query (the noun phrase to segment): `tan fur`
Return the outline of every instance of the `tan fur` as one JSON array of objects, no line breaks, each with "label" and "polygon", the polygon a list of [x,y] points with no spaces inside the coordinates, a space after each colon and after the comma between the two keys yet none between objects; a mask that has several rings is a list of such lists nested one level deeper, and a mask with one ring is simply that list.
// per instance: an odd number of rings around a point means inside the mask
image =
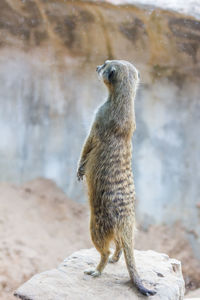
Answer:
[{"label": "tan fur", "polygon": [[154,295],[155,291],[148,290],[143,285],[138,275],[135,265],[133,249],[133,241],[135,221],[134,207],[135,193],[132,169],[132,144],[131,139],[135,129],[134,104],[134,99],[138,82],[139,83],[138,72],[134,66],[128,62],[115,60],[113,61],[106,61],[104,65],[96,68],[99,74],[108,88],[109,94],[107,100],[99,109],[97,113],[89,135],[84,145],[82,152],[77,174],[79,181],[85,174],[88,187],[89,200],[91,211],[90,230],[92,240],[96,248],[101,253],[101,259],[99,264],[95,270],[86,271],[86,273],[95,276],[100,275],[108,261],[110,252],[109,247],[110,241],[114,240],[116,247],[115,253],[110,260],[112,263],[118,261],[123,249],[127,266],[131,279],[141,293],[145,295]]}]

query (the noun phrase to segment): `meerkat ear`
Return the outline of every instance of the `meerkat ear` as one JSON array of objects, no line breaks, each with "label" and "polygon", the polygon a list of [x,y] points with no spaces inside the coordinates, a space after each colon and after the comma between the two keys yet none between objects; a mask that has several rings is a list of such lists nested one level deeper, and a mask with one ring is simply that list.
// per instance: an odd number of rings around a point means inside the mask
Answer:
[{"label": "meerkat ear", "polygon": [[109,74],[108,75],[108,80],[111,82],[114,78],[116,71],[115,67],[112,67],[110,70]]}]

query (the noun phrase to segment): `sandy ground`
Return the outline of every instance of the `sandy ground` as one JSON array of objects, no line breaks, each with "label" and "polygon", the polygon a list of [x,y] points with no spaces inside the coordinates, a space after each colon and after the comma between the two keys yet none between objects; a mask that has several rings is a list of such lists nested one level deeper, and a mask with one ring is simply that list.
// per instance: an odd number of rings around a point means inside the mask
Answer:
[{"label": "sandy ground", "polygon": [[[92,247],[89,235],[89,214],[88,207],[75,203],[68,199],[64,193],[51,180],[38,179],[19,187],[6,183],[0,183],[0,288],[0,300],[7,300],[15,299],[12,295],[14,289],[29,278],[36,273],[55,267],[67,256],[78,249]],[[191,249],[184,236],[184,230],[178,225],[171,229],[163,226],[159,227],[152,227],[146,232],[138,230],[136,241],[136,248],[141,249],[151,249],[166,253],[181,260],[185,279],[188,287],[194,289],[200,286],[200,265],[193,257]]]},{"label": "sandy ground", "polygon": [[53,182],[41,179],[39,179],[20,187],[8,184],[0,184],[0,241],[0,300],[14,299],[11,295],[14,289],[31,276],[38,272],[43,271],[58,265],[63,259],[74,251],[78,249],[90,247],[91,245],[88,229],[88,221],[89,217],[86,209],[71,201],[67,198],[63,192],[59,190]]}]

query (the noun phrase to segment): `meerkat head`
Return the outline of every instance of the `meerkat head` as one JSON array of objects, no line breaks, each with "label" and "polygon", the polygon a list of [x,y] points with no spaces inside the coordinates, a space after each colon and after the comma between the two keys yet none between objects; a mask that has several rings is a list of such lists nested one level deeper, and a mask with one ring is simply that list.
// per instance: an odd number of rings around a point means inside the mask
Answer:
[{"label": "meerkat head", "polygon": [[100,66],[99,67],[98,65],[96,70],[98,74],[99,78],[101,78],[111,92],[122,85],[122,84],[133,89],[135,91],[139,82],[139,73],[137,69],[130,63],[126,61],[120,60],[106,60],[104,64]]}]

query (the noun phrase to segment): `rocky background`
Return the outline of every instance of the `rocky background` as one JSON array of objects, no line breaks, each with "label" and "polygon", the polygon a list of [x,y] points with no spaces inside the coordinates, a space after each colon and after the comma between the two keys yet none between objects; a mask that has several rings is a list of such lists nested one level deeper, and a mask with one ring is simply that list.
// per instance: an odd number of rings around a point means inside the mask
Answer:
[{"label": "rocky background", "polygon": [[76,181],[76,168],[82,144],[88,132],[95,110],[105,97],[107,92],[102,83],[98,81],[95,70],[97,65],[103,63],[107,59],[124,59],[134,63],[140,71],[141,81],[135,104],[137,129],[133,139],[133,165],[137,196],[137,218],[144,231],[151,225],[182,226],[196,258],[200,259],[200,204],[199,189],[200,171],[198,161],[200,150],[199,130],[200,120],[200,10],[197,1],[166,1],[123,1],[33,0],[0,0],[0,171],[0,181],[22,183],[40,176],[54,180],[61,189],[73,200],[84,203],[86,199],[85,187]]}]

